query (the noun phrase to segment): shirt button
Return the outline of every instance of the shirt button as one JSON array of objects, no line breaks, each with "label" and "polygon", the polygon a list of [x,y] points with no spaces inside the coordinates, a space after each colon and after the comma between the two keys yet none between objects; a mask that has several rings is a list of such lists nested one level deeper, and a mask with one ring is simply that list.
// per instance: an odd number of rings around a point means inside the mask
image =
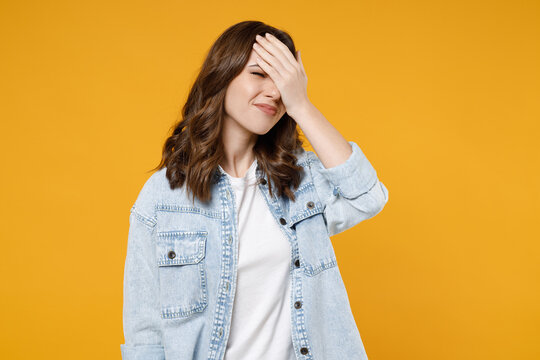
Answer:
[{"label": "shirt button", "polygon": [[294,304],[294,306],[296,309],[300,309],[302,306],[302,305],[301,301],[296,301]]},{"label": "shirt button", "polygon": [[285,219],[283,218],[281,218],[279,219],[281,224],[284,225],[287,223]]},{"label": "shirt button", "polygon": [[228,189],[226,192],[226,195],[227,199],[230,199],[230,193]]},{"label": "shirt button", "polygon": [[300,262],[297,258],[294,263],[296,267],[300,267]]},{"label": "shirt button", "polygon": [[261,184],[264,185],[268,184],[267,183],[266,179],[262,178],[259,180],[260,185]]},{"label": "shirt button", "polygon": [[229,235],[228,238],[228,243],[231,244],[232,244],[232,239],[233,241],[232,236],[233,235]]},{"label": "shirt button", "polygon": [[220,338],[223,334],[223,329],[221,328],[220,327],[218,331],[218,335]]},{"label": "shirt button", "polygon": [[301,354],[305,355],[308,354],[308,349],[306,347],[302,347],[300,350]]},{"label": "shirt button", "polygon": [[168,253],[168,257],[169,259],[173,259],[177,256],[176,255],[174,251],[169,251]]},{"label": "shirt button", "polygon": [[336,196],[338,195],[338,191],[337,187],[333,189],[333,195]]},{"label": "shirt button", "polygon": [[306,203],[307,207],[307,208],[312,209],[314,206],[314,202],[312,201],[310,201]]},{"label": "shirt button", "polygon": [[229,291],[229,287],[230,287],[228,280],[225,285],[225,288],[227,292]]}]

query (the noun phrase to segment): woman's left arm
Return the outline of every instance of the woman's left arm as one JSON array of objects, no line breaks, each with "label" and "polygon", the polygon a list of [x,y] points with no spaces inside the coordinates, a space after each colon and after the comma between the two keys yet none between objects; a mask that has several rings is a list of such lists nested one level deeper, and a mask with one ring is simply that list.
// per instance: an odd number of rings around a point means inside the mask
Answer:
[{"label": "woman's left arm", "polygon": [[325,168],[331,168],[344,163],[349,158],[352,153],[352,147],[342,135],[324,116],[312,103],[308,102],[292,114],[288,112],[289,115],[295,120],[314,149],[318,157]]},{"label": "woman's left arm", "polygon": [[364,220],[373,216],[380,212],[388,200],[388,192],[385,186],[378,180],[376,172],[355,142],[348,142],[338,131],[309,100],[307,93],[307,77],[299,50],[294,56],[287,46],[271,34],[267,34],[265,38],[258,35],[253,46],[257,54],[256,60],[258,65],[267,72],[278,88],[287,112],[298,124],[318,156],[308,151],[308,159],[315,187],[320,199],[325,203],[324,215],[327,221],[328,232],[330,236],[345,230]]},{"label": "woman's left arm", "polygon": [[388,191],[384,184],[378,180],[376,171],[359,147],[355,142],[346,140],[339,132],[313,105],[309,104],[302,110],[290,115],[298,124],[314,149],[317,155],[312,152],[308,152],[308,161],[316,191],[325,207],[324,212],[329,236],[337,234],[352,227],[362,221],[373,217],[383,209],[388,200]]}]

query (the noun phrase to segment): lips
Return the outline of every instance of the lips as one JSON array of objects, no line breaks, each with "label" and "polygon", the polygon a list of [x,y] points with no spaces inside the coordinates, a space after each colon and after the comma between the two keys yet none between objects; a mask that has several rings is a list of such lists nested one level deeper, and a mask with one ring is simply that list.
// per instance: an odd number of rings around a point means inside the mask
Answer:
[{"label": "lips", "polygon": [[273,115],[277,112],[277,108],[273,106],[266,104],[258,103],[260,104],[255,104],[260,110],[268,114]]}]

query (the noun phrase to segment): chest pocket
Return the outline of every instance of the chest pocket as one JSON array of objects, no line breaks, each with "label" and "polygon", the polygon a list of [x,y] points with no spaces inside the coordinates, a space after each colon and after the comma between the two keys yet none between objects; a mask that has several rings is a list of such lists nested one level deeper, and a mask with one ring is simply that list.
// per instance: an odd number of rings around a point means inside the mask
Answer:
[{"label": "chest pocket", "polygon": [[299,250],[301,266],[303,265],[305,273],[310,276],[314,276],[327,269],[337,265],[335,253],[330,238],[329,238],[324,215],[324,206],[317,196],[313,183],[308,183],[299,187],[295,193],[296,201],[290,203],[290,226],[292,230],[296,232]]},{"label": "chest pocket", "polygon": [[161,318],[176,318],[187,317],[194,313],[203,311],[207,304],[206,267],[205,263],[207,231],[165,231],[157,233],[156,252],[160,288]]}]

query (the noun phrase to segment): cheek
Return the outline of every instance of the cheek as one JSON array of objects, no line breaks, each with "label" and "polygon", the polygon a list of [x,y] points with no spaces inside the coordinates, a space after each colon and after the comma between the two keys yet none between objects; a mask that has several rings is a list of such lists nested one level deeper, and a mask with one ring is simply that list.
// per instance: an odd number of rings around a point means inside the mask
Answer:
[{"label": "cheek", "polygon": [[254,99],[257,95],[259,93],[259,89],[257,88],[256,84],[250,83],[246,83],[244,87],[243,88],[243,94],[245,99],[246,97],[248,101],[250,101]]},{"label": "cheek", "polygon": [[227,96],[232,103],[236,100],[244,98],[248,95],[253,91],[253,85],[248,81],[249,79],[241,75],[233,80],[230,84],[227,90]]},{"label": "cheek", "polygon": [[233,113],[236,111],[238,111],[245,106],[246,103],[249,99],[249,93],[245,86],[238,86],[241,84],[233,84],[236,86],[231,86],[228,90],[226,95],[225,102],[226,109]]}]

